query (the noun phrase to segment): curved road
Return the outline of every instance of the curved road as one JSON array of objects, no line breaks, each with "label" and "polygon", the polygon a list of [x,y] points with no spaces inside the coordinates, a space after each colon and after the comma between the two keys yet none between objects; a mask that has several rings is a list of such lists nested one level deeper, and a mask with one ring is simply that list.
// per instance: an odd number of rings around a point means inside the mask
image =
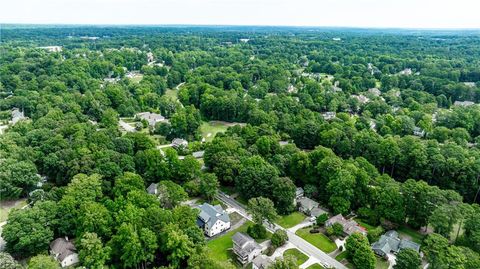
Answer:
[{"label": "curved road", "polygon": [[[269,231],[273,232],[278,229],[284,230],[287,234],[290,242],[297,248],[309,256],[315,258],[320,261],[322,265],[327,265],[334,268],[341,269],[349,269],[326,253],[317,248],[302,238],[275,223],[273,228],[270,224],[265,223],[264,225]],[[243,205],[239,203],[235,200],[231,198],[223,192],[219,192],[216,197],[219,200],[223,202],[229,206],[237,210],[238,213],[248,220],[252,221],[252,219]]]}]

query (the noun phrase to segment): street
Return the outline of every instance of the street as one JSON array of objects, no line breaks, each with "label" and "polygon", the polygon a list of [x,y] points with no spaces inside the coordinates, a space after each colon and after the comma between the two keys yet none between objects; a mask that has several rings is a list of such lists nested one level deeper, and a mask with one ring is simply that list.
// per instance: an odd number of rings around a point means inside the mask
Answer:
[{"label": "street", "polygon": [[[289,238],[289,242],[293,244],[298,249],[306,254],[310,257],[316,258],[323,265],[328,265],[335,268],[340,269],[346,269],[348,268],[324,252],[314,246],[302,238],[278,225],[275,223],[273,229],[269,224],[265,223],[264,225],[269,231],[273,232],[278,229],[285,230]],[[231,207],[236,209],[238,213],[248,220],[252,221],[252,217],[248,214],[246,208],[242,205],[224,193],[223,192],[219,192],[216,197],[219,200]]]}]

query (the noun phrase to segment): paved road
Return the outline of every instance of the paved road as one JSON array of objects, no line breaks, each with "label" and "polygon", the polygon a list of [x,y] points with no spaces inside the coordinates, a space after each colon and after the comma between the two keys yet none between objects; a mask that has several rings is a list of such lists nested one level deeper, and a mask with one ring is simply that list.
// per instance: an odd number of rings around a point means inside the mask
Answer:
[{"label": "paved road", "polygon": [[[335,268],[340,269],[347,269],[347,267],[342,264],[331,257],[326,253],[317,248],[302,238],[291,232],[276,224],[275,223],[273,227],[265,223],[265,227],[272,232],[278,229],[285,230],[288,236],[290,242],[297,248],[311,257],[318,259],[324,265],[328,265]],[[238,213],[247,219],[252,220],[251,216],[247,212],[246,208],[235,200],[231,198],[223,192],[219,192],[216,198],[228,205],[236,209]]]},{"label": "paved road", "polygon": [[136,131],[135,128],[121,119],[119,120],[119,124],[125,131],[130,132],[134,132]]}]

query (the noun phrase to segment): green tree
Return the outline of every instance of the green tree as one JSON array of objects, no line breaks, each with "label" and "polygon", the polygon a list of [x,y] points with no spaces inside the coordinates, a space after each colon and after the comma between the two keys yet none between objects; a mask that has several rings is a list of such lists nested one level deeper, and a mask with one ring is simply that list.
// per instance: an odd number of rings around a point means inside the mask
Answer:
[{"label": "green tree", "polygon": [[288,239],[287,233],[283,230],[279,229],[277,230],[276,230],[272,236],[271,241],[272,245],[275,247],[279,247],[285,244]]},{"label": "green tree", "polygon": [[32,269],[60,269],[60,266],[58,262],[54,260],[51,256],[45,255],[39,255],[32,257],[28,263],[28,264],[27,268]]},{"label": "green tree", "polygon": [[79,258],[83,265],[88,268],[97,269],[101,269],[105,268],[105,264],[109,259],[111,249],[107,246],[104,247],[102,242],[100,238],[94,233],[86,233],[80,238],[79,251]]},{"label": "green tree", "polygon": [[253,217],[253,221],[258,225],[263,225],[264,222],[273,223],[278,217],[278,216],[273,203],[270,199],[263,197],[258,197],[256,198],[251,198],[248,202],[248,209],[250,213],[251,213]]},{"label": "green tree", "polygon": [[215,174],[211,173],[205,173],[200,176],[199,182],[200,181],[199,187],[199,191],[207,200],[212,201],[216,194],[217,194],[219,186],[219,183]]},{"label": "green tree", "polygon": [[9,254],[5,252],[0,252],[0,268],[5,269],[22,269],[22,266]]},{"label": "green tree", "polygon": [[278,258],[267,268],[274,269],[298,269],[299,267],[296,260],[294,256],[289,255],[289,256],[286,257],[282,259],[283,258]]},{"label": "green tree", "polygon": [[403,249],[397,254],[396,263],[393,268],[396,269],[419,269],[421,265],[421,260],[420,256],[415,250],[406,248],[407,249]]}]

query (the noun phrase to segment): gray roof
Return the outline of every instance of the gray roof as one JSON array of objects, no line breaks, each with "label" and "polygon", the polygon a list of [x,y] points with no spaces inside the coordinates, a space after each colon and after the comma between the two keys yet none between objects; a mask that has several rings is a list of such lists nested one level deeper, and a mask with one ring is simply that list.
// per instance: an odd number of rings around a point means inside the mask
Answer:
[{"label": "gray roof", "polygon": [[243,257],[249,254],[256,249],[261,249],[261,247],[257,242],[256,244],[255,240],[246,234],[239,232],[238,232],[233,235],[232,240],[234,244],[234,250],[239,256]]},{"label": "gray roof", "polygon": [[197,152],[193,152],[192,155],[193,157],[198,158],[203,158],[204,154],[205,151],[195,151]]},{"label": "gray roof", "polygon": [[396,231],[391,230],[382,235],[379,240],[372,245],[372,249],[382,253],[387,254],[391,252],[397,252],[405,248],[409,248],[419,252],[420,245],[416,243],[406,239],[400,239]]},{"label": "gray roof", "polygon": [[144,112],[136,114],[137,117],[143,120],[146,120],[150,126],[155,126],[156,123],[162,121],[166,120],[165,119],[162,115],[155,113],[147,112]]},{"label": "gray roof", "polygon": [[150,194],[155,194],[157,193],[157,189],[158,185],[159,184],[153,183],[149,185],[147,189],[147,192]]},{"label": "gray roof", "polygon": [[203,221],[204,223],[208,224],[209,227],[211,227],[218,221],[216,220],[220,220],[227,223],[231,221],[230,220],[228,213],[219,205],[217,205],[213,206],[207,203],[202,204],[198,207],[201,211],[199,215],[199,219]]},{"label": "gray roof", "polygon": [[55,255],[60,262],[62,262],[65,258],[71,254],[76,254],[76,249],[73,243],[65,238],[61,237],[56,239],[50,243],[51,252]]},{"label": "gray roof", "polygon": [[315,208],[319,206],[319,203],[314,201],[311,199],[307,197],[300,197],[297,201],[304,210],[310,210],[310,211]]},{"label": "gray roof", "polygon": [[173,146],[175,147],[176,146],[184,145],[188,145],[188,141],[187,141],[184,139],[179,138],[175,138],[174,140],[173,138],[172,145]]},{"label": "gray roof", "polygon": [[303,188],[299,187],[297,187],[296,190],[296,196],[297,198],[302,196],[304,195],[304,191]]}]

